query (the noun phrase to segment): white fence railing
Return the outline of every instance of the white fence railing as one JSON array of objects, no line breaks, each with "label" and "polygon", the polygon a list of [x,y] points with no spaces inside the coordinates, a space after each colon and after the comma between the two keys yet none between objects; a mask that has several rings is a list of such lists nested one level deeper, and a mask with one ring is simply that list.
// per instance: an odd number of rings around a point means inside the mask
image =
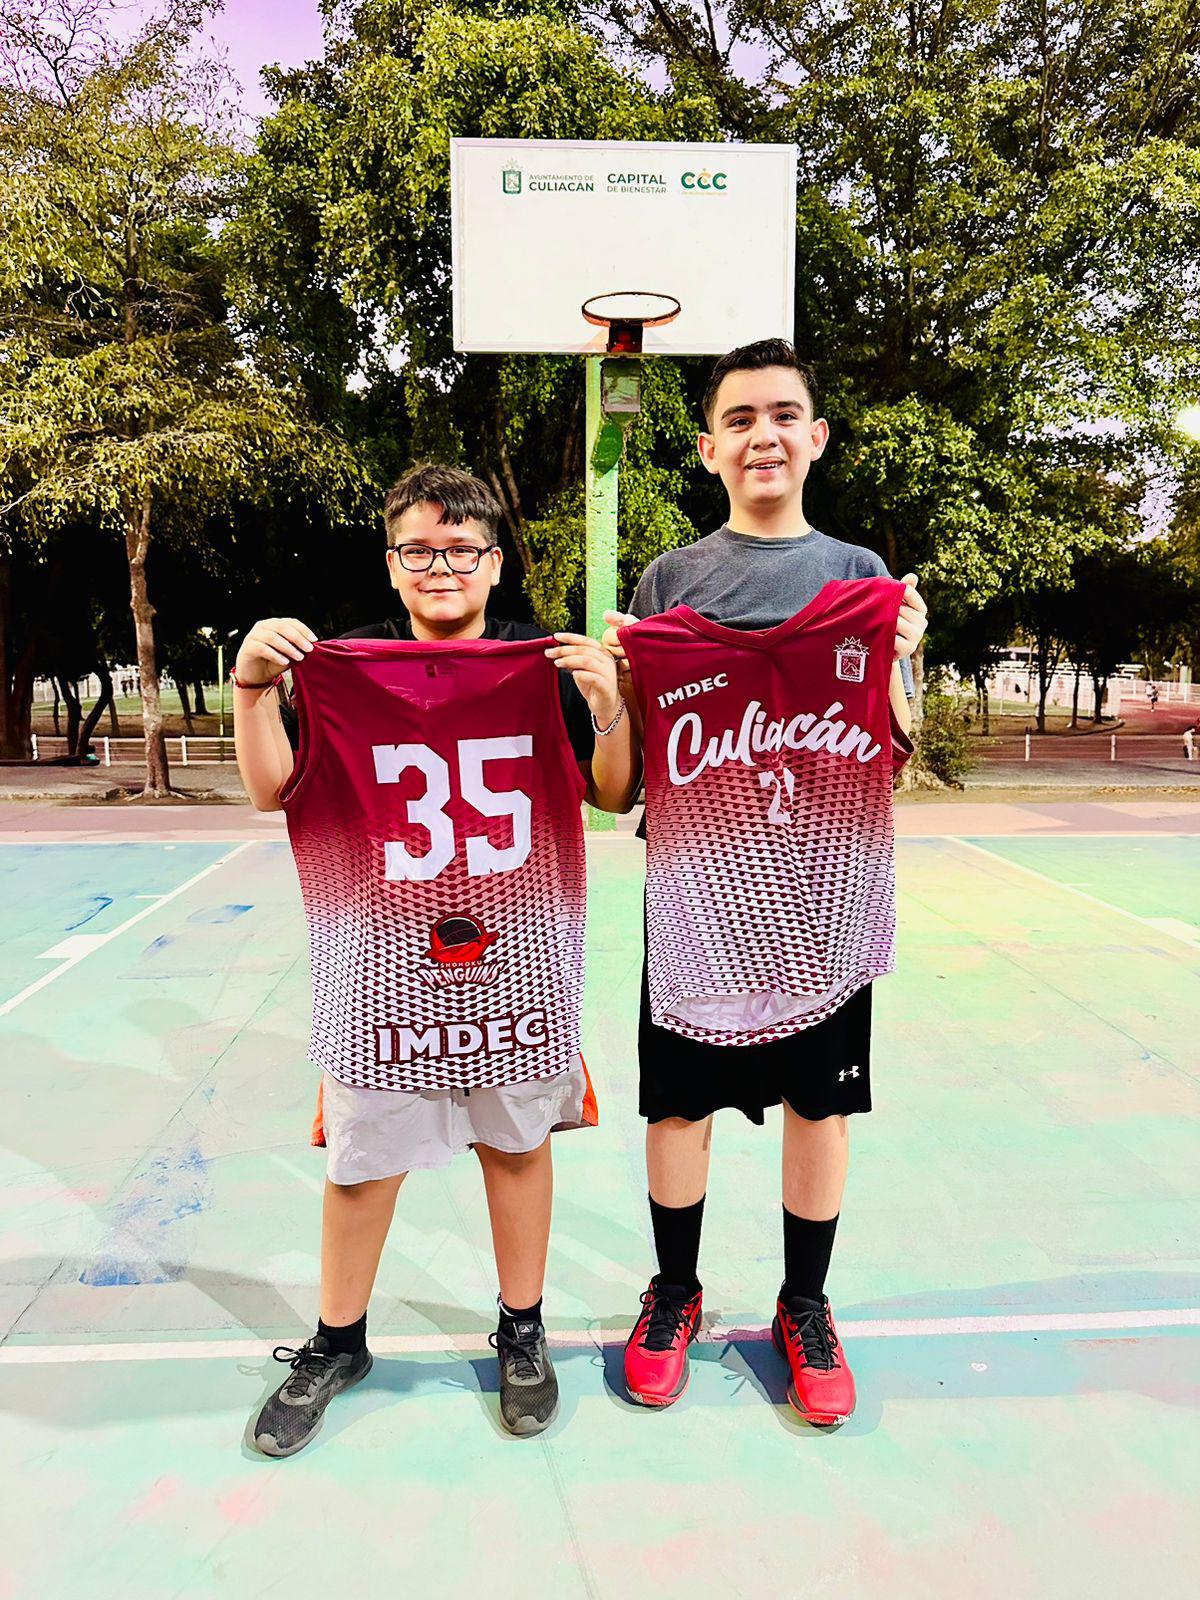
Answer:
[{"label": "white fence railing", "polygon": [[1200,734],[1188,730],[1174,734],[1127,734],[1119,732],[1081,736],[1025,734],[979,738],[975,757],[977,761],[998,760],[1002,761],[1049,762],[1064,768],[1076,763],[1155,764],[1163,762],[1200,761]]},{"label": "white fence railing", "polygon": [[[137,697],[140,692],[140,673],[136,667],[122,667],[114,666],[111,670],[114,691],[118,699]],[[100,678],[94,673],[73,682],[82,704],[87,705],[99,698],[101,691]],[[35,705],[50,705],[59,697],[54,682],[46,677],[34,680],[32,698]],[[160,675],[160,689],[166,693],[177,689],[176,681],[169,672]],[[218,686],[205,681],[204,686],[207,695]],[[206,681],[211,674],[205,674]]]},{"label": "white fence railing", "polygon": [[[994,712],[1026,709],[1037,704],[1039,691],[1037,677],[1021,671],[1004,670],[990,677],[988,687],[990,709]],[[1102,711],[1108,715],[1119,715],[1122,704],[1147,702],[1148,680],[1116,676],[1109,681]],[[1172,680],[1157,680],[1158,705],[1200,705],[1200,684],[1179,682]],[[1072,706],[1075,690],[1074,669],[1055,673],[1049,684],[1047,702],[1049,706],[1064,708]],[[1094,687],[1088,675],[1080,678],[1078,707],[1080,715],[1089,718],[1094,715]]]},{"label": "white fence railing", "polygon": [[[173,736],[166,739],[168,758],[183,766],[219,764],[236,760],[233,737]],[[145,747],[143,738],[94,737],[90,743],[102,766],[110,766],[117,762],[130,763],[142,760]],[[61,760],[69,755],[68,741],[62,737],[33,734],[32,739],[33,761]]]}]

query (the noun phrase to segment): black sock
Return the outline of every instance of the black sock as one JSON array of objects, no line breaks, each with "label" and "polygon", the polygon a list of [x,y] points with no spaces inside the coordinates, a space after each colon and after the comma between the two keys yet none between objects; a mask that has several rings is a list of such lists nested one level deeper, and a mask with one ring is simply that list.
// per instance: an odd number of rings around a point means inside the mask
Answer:
[{"label": "black sock", "polygon": [[704,1201],[704,1196],[693,1205],[676,1208],[660,1204],[650,1195],[649,1202],[655,1246],[659,1268],[659,1277],[662,1282],[685,1289],[691,1295],[700,1288],[697,1274]]},{"label": "black sock", "polygon": [[498,1298],[499,1326],[510,1334],[514,1332],[516,1324],[520,1322],[542,1322],[542,1297],[529,1308],[517,1309],[508,1307],[500,1296]]},{"label": "black sock", "polygon": [[785,1271],[785,1281],[780,1295],[786,1300],[796,1295],[815,1300],[821,1299],[830,1262],[838,1218],[820,1221],[807,1220],[791,1213],[783,1207]]},{"label": "black sock", "polygon": [[332,1354],[337,1355],[347,1354],[352,1355],[356,1354],[364,1347],[366,1340],[367,1315],[365,1311],[358,1320],[343,1327],[331,1327],[319,1318],[317,1331],[328,1343]]}]

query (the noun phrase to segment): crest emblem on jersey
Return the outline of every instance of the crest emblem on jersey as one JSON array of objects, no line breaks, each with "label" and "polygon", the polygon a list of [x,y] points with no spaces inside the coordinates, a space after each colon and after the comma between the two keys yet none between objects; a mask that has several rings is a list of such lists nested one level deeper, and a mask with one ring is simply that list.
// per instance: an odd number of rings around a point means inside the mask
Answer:
[{"label": "crest emblem on jersey", "polygon": [[862,641],[854,637],[849,637],[835,649],[835,675],[838,680],[853,683],[860,683],[864,682],[868,650]]},{"label": "crest emblem on jersey", "polygon": [[502,961],[484,961],[485,952],[501,936],[496,932],[489,932],[472,916],[459,913],[442,916],[432,927],[429,947],[423,954],[435,964],[432,968],[420,969],[420,976],[427,986],[435,989],[472,984],[488,984],[494,982],[506,964]]}]

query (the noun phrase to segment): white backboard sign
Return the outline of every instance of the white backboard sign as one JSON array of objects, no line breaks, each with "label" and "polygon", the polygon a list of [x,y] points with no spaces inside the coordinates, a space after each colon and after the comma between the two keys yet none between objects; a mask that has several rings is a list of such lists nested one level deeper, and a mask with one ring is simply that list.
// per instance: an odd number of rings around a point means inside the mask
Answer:
[{"label": "white backboard sign", "polygon": [[645,354],[719,354],[756,339],[793,336],[797,157],[794,145],[453,139],[451,144],[454,348],[464,352],[597,353],[606,349],[606,332],[585,322],[580,306],[594,295],[630,290],[673,296],[682,307],[673,323],[644,332]]}]

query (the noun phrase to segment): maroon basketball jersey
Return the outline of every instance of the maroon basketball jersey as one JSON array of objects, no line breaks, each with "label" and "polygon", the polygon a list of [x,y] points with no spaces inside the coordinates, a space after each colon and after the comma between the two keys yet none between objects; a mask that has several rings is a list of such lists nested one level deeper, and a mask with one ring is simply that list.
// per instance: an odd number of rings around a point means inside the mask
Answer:
[{"label": "maroon basketball jersey", "polygon": [[826,1018],[857,989],[894,966],[893,775],[913,748],[892,718],[889,695],[897,617],[905,586],[888,578],[829,581],[804,610],[776,627],[750,632],[715,623],[684,604],[620,630],[645,723],[647,972],[653,1022],[688,1037],[722,1045],[749,1045],[789,1036]]},{"label": "maroon basketball jersey", "polygon": [[545,656],[546,640],[411,642],[355,639],[318,643],[293,672],[301,736],[295,771],[281,794],[308,920],[313,994],[311,1058],[345,1084],[404,1090],[510,1084],[563,1071],[577,1057],[584,966],[585,864],[580,806],[585,785],[565,730],[554,663]]}]

